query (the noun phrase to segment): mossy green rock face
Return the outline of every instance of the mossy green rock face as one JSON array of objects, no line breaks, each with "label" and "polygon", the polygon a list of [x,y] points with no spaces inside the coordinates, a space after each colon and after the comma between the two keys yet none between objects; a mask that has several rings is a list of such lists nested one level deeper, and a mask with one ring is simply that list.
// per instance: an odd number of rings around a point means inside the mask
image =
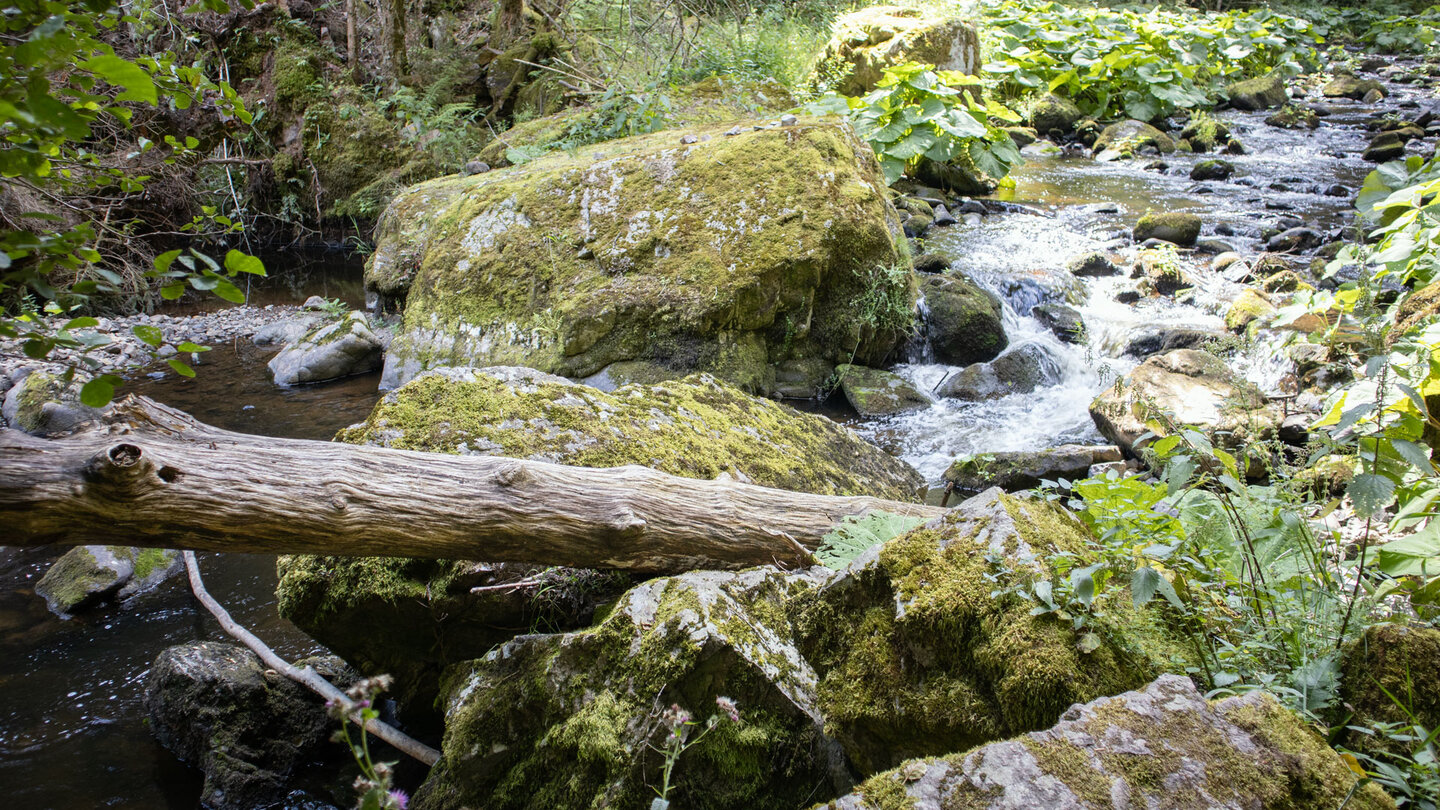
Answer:
[{"label": "mossy green rock face", "polygon": [[1328,98],[1347,98],[1355,100],[1361,100],[1372,91],[1378,91],[1383,97],[1387,92],[1384,84],[1375,80],[1363,80],[1351,74],[1343,74],[1337,76],[1322,88],[1322,95]]},{"label": "mossy green rock face", "polygon": [[1200,217],[1194,214],[1179,212],[1156,214],[1146,214],[1139,219],[1133,231],[1133,237],[1136,242],[1143,242],[1153,238],[1186,247],[1193,246],[1198,239],[1202,225]]},{"label": "mossy green rock face", "polygon": [[698,572],[646,582],[626,593],[606,620],[593,629],[561,635],[521,636],[479,659],[450,668],[444,681],[446,723],[441,762],[415,797],[414,806],[423,810],[483,807],[493,810],[648,806],[661,779],[663,756],[657,751],[669,731],[662,723],[661,711],[672,703],[690,711],[701,725],[690,732],[693,740],[723,695],[737,702],[741,723],[722,722],[681,758],[672,781],[671,806],[708,810],[712,808],[795,808],[848,787],[842,770],[832,777],[833,744],[824,740],[814,697],[815,674],[794,647],[785,605],[816,584],[816,576],[759,568],[740,572]]},{"label": "mossy green rock face", "polygon": [[942,477],[962,492],[978,492],[994,485],[1008,491],[1018,491],[1038,486],[1041,480],[1062,477],[1072,480],[1085,477],[1093,464],[1122,460],[1119,448],[1111,446],[1088,446],[1071,444],[1042,450],[1002,452],[972,455],[959,458],[948,467]]},{"label": "mossy green rock face", "polygon": [[923,276],[920,285],[925,304],[926,333],[937,361],[954,365],[966,365],[994,360],[1010,343],[1003,329],[1002,306],[998,297],[963,277],[956,275]]},{"label": "mossy green rock face", "polygon": [[415,186],[396,198],[379,224],[376,250],[367,268],[367,286],[392,299],[405,298],[404,324],[387,354],[384,385],[399,385],[426,368],[448,365],[520,365],[572,377],[589,376],[619,361],[648,360],[681,371],[708,371],[753,391],[771,391],[776,363],[801,358],[879,362],[912,326],[914,291],[905,272],[898,216],[889,204],[873,153],[845,123],[805,119],[793,126],[718,126],[656,133],[602,144],[471,177],[448,177]]},{"label": "mossy green rock face", "polygon": [[1295,714],[1281,706],[1271,695],[1258,691],[1210,703],[1187,678],[1166,674],[1142,689],[1070,708],[1054,728],[939,759],[917,760],[866,781],[853,793],[825,806],[833,810],[1029,810],[1040,808],[1084,810],[1125,807],[1153,807],[1171,810],[1305,810],[1343,806],[1360,810],[1387,810],[1395,805],[1374,782],[1356,787],[1357,777],[1331,748]]},{"label": "mossy green rock face", "polygon": [[1232,332],[1243,333],[1252,325],[1264,321],[1274,315],[1277,310],[1276,306],[1264,292],[1253,288],[1247,288],[1240,293],[1227,311],[1225,317],[1226,328]]},{"label": "mossy green rock face", "polygon": [[1257,387],[1234,374],[1222,360],[1207,352],[1191,349],[1180,349],[1150,357],[1130,374],[1124,385],[1107,387],[1090,405],[1090,413],[1100,433],[1126,452],[1134,453],[1139,438],[1148,431],[1162,437],[1170,433],[1169,425],[1194,426],[1209,433],[1218,444],[1232,449],[1276,435],[1282,418]]},{"label": "mossy green rock face", "polygon": [[[1343,718],[1348,726],[1363,727],[1372,723],[1418,724],[1429,730],[1440,726],[1440,691],[1434,675],[1440,671],[1440,631],[1430,627],[1395,624],[1382,624],[1367,628],[1364,634],[1346,649],[1342,660],[1341,699],[1346,711],[1354,714]],[[1349,747],[1372,754],[1399,754],[1407,756],[1412,753],[1406,746],[1382,734],[1372,735],[1348,732],[1344,742]]]},{"label": "mossy green rock face", "polygon": [[1173,153],[1176,147],[1172,138],[1152,125],[1136,120],[1126,120],[1107,126],[1101,133],[1093,145],[1098,160],[1112,160],[1132,157],[1145,151],[1163,154]]},{"label": "mossy green rock face", "polygon": [[1062,135],[1067,135],[1073,131],[1077,122],[1083,118],[1083,114],[1077,105],[1071,100],[1051,93],[1044,96],[1037,101],[1031,113],[1030,119],[1036,131],[1041,135],[1048,135],[1053,132],[1058,132]]},{"label": "mossy green rock face", "polygon": [[0,415],[8,425],[34,435],[45,436],[65,433],[100,417],[103,411],[80,404],[79,398],[80,383],[67,384],[61,379],[47,373],[37,371],[25,375],[6,391],[0,409]]},{"label": "mossy green rock face", "polygon": [[[863,776],[890,768],[911,757],[945,754],[1026,731],[1048,727],[1072,704],[1140,687],[1163,671],[1183,667],[1184,653],[1148,612],[1133,609],[1128,592],[1106,595],[1105,623],[1093,629],[1099,643],[1090,653],[1079,651],[1080,636],[1068,621],[1030,614],[1034,603],[1016,595],[995,596],[997,577],[1025,580],[1047,573],[1042,558],[1059,551],[1081,552],[1087,534],[1080,522],[1054,504],[1018,498],[992,489],[965,502],[941,518],[866,553],[822,587],[799,598],[794,609],[803,652],[819,677],[818,702],[827,733],[838,739],[856,770]],[[1006,560],[1007,574],[986,558]]]},{"label": "mossy green rock face", "polygon": [[364,424],[340,432],[339,441],[433,452],[498,455],[587,467],[608,467],[637,464],[688,478],[711,479],[724,474],[764,486],[818,494],[865,495],[913,502],[923,480],[916,471],[830,420],[749,395],[713,377],[702,375],[650,385],[629,385],[608,393],[531,370],[504,367],[487,369],[443,369],[429,372],[384,397]]},{"label": "mossy green rock face", "polygon": [[933,65],[938,69],[973,74],[979,69],[979,37],[974,25],[960,18],[933,16],[919,9],[886,5],[866,8],[837,17],[832,38],[821,55],[809,83],[815,91],[834,90],[842,95],[860,96],[875,88],[886,68],[909,62]]},{"label": "mossy green rock face", "polygon": [[1280,106],[1288,101],[1285,84],[1285,74],[1279,70],[1272,70],[1265,75],[1233,83],[1226,87],[1225,96],[1230,105],[1237,109],[1249,111],[1258,111]]},{"label": "mossy green rock face", "polygon": [[45,598],[50,609],[61,616],[67,616],[107,601],[123,601],[155,588],[180,567],[180,553],[174,550],[95,545],[72,547],[53,564],[35,586],[36,594]]},{"label": "mossy green rock face", "polygon": [[885,416],[929,407],[932,401],[904,378],[891,372],[850,364],[842,364],[836,368],[840,388],[847,402],[863,417]]},{"label": "mossy green rock face", "polygon": [[[865,495],[913,501],[924,482],[919,473],[831,421],[748,395],[706,375],[648,386],[632,385],[607,393],[529,369],[437,369],[386,395],[365,423],[342,431],[337,438],[344,442],[432,452],[498,455],[593,467],[641,464],[677,475],[706,479],[724,475],[766,486],[817,493]],[[625,576],[573,569],[549,569],[534,587],[492,588],[475,594],[471,589],[535,578],[542,570],[531,566],[392,558],[300,557],[280,557],[278,595],[281,614],[361,670],[395,676],[399,698],[420,711],[433,702],[442,666],[476,657],[521,631],[563,631],[589,622],[596,605],[630,584]]]}]

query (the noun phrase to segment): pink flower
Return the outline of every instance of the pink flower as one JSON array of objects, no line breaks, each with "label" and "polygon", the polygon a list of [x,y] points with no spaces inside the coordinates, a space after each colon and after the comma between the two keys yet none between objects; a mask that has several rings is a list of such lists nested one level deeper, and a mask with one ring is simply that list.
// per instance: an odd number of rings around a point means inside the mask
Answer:
[{"label": "pink flower", "polygon": [[406,810],[408,802],[408,797],[403,791],[397,790],[392,790],[387,794],[390,802],[398,810]]},{"label": "pink flower", "polygon": [[715,701],[718,708],[729,718],[731,722],[740,723],[740,717],[737,705],[732,699],[724,696],[718,696]]}]

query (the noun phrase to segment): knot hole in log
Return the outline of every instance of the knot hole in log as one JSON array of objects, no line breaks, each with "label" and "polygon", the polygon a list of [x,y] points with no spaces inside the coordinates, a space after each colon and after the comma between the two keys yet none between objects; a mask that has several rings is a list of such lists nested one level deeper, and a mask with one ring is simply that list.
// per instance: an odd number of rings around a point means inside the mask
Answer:
[{"label": "knot hole in log", "polygon": [[134,444],[122,442],[113,445],[94,454],[85,466],[85,477],[92,482],[112,487],[125,494],[137,495],[147,489],[153,488],[156,482],[167,484],[178,480],[182,474],[176,469],[165,464],[157,472],[155,464],[142,448]]}]

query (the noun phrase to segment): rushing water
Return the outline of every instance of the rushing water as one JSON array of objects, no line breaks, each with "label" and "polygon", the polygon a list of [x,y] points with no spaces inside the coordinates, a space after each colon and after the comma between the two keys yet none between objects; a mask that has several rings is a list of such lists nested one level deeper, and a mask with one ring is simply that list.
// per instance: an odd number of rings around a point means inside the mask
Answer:
[{"label": "rushing water", "polygon": [[[1004,198],[1031,208],[1032,213],[989,214],[978,223],[933,231],[926,248],[946,254],[955,268],[1001,296],[1011,351],[1038,345],[1054,363],[1054,383],[1034,392],[976,404],[941,399],[928,409],[884,420],[848,422],[935,479],[956,456],[973,452],[1043,448],[1070,441],[1098,441],[1087,407],[1097,391],[1138,362],[1123,351],[1135,334],[1165,326],[1220,330],[1226,303],[1237,289],[1207,269],[1205,255],[1184,260],[1197,289],[1186,302],[1150,298],[1131,305],[1115,302],[1115,293],[1134,284],[1126,277],[1074,280],[1063,268],[1076,255],[1099,249],[1133,253],[1127,232],[1146,211],[1192,211],[1204,217],[1208,236],[1219,226],[1234,232],[1222,238],[1244,253],[1255,251],[1259,230],[1286,215],[1306,220],[1323,232],[1348,222],[1350,199],[1323,196],[1323,189],[1338,182],[1354,190],[1371,167],[1358,158],[1366,139],[1360,125],[1374,109],[1340,101],[1317,132],[1277,130],[1262,124],[1263,115],[1232,113],[1221,116],[1250,152],[1224,158],[1238,165],[1235,181],[1196,184],[1187,175],[1197,156],[1168,155],[1169,173],[1143,170],[1146,160],[1106,164],[1060,155],[1032,154]],[[18,806],[41,808],[188,808],[196,806],[200,778],[158,746],[143,725],[142,680],[156,654],[171,644],[224,637],[177,577],[126,608],[109,608],[64,621],[50,614],[32,589],[56,553],[0,549],[0,783]],[[270,384],[264,366],[269,353],[240,342],[206,354],[197,379],[145,380],[128,388],[180,408],[218,427],[265,435],[327,440],[339,428],[364,418],[377,398],[378,374],[285,391]],[[300,656],[316,647],[275,613],[273,557],[261,555],[202,555],[208,586],[238,619],[287,655]],[[296,267],[270,256],[271,279],[251,281],[253,303],[297,303],[312,294],[360,305],[362,293],[355,263],[337,255]],[[1048,298],[1067,298],[1083,316],[1089,341],[1082,346],[1061,343],[1030,314],[1031,307]],[[1284,369],[1275,340],[1268,338],[1235,362],[1238,369],[1264,387],[1273,388]],[[925,361],[923,352],[897,370],[928,392],[958,369]]]},{"label": "rushing water", "polygon": [[[1334,111],[1316,131],[1282,130],[1263,124],[1264,113],[1229,112],[1218,116],[1247,147],[1246,155],[1166,155],[1167,172],[1142,169],[1151,159],[1106,163],[1030,149],[1026,165],[1015,173],[1016,186],[1002,196],[1030,211],[986,214],[978,223],[931,230],[925,249],[947,256],[953,268],[1000,296],[1010,352],[1039,348],[1054,363],[1053,384],[984,403],[939,398],[930,408],[858,425],[862,432],[907,460],[933,482],[957,456],[969,453],[1041,449],[1069,442],[1102,442],[1087,411],[1093,396],[1140,361],[1124,352],[1133,337],[1167,327],[1222,331],[1225,309],[1241,288],[1208,269],[1209,255],[1181,256],[1181,263],[1196,287],[1186,299],[1148,298],[1131,305],[1115,301],[1116,292],[1134,288],[1135,281],[1125,276],[1075,279],[1065,268],[1075,256],[1103,249],[1134,257],[1128,234],[1135,221],[1146,212],[1186,211],[1200,215],[1206,225],[1202,238],[1219,238],[1246,255],[1261,250],[1259,231],[1285,217],[1298,218],[1325,234],[1352,219],[1351,198],[1327,196],[1323,192],[1336,182],[1356,190],[1373,166],[1359,157],[1369,137],[1361,126],[1377,109],[1343,101],[1328,104]],[[1269,336],[1234,361],[1236,369],[1272,393],[1287,369],[1279,337]],[[1070,303],[1081,313],[1087,331],[1084,346],[1061,342],[1030,313],[1043,301]],[[927,362],[923,351],[895,371],[929,392],[960,368]],[[1238,167],[1231,181],[1197,183],[1188,177],[1194,162],[1218,156]]]},{"label": "rushing water", "polygon": [[[190,594],[183,573],[125,607],[110,607],[61,621],[32,590],[59,552],[0,549],[0,784],[17,807],[61,810],[99,808],[196,808],[202,779],[157,744],[144,724],[143,680],[155,655],[168,646],[196,640],[229,640]],[[378,397],[378,373],[318,386],[278,389],[270,383],[265,366],[269,353],[242,342],[218,347],[204,355],[195,380],[168,375],[158,380],[145,379],[126,388],[179,408],[214,426],[253,434],[327,440],[340,428],[365,418]],[[275,570],[272,555],[208,554],[199,556],[207,587],[235,618],[292,660],[320,650],[313,641],[277,615],[274,602]],[[303,285],[269,280],[254,303],[295,303],[313,294],[360,304],[360,285],[354,262],[333,261],[302,268]]]}]

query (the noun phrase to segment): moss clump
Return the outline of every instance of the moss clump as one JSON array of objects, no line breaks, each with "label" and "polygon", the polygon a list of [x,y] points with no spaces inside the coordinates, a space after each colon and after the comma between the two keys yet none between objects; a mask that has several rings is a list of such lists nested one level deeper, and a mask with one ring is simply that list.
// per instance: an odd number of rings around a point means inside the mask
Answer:
[{"label": "moss clump", "polygon": [[517,377],[504,377],[497,371],[428,373],[386,396],[363,424],[340,432],[339,441],[436,452],[484,454],[544,460],[576,466],[605,467],[639,464],[680,476],[711,480],[724,472],[759,485],[819,494],[864,495],[912,501],[923,481],[912,469],[829,420],[746,394],[704,374],[648,386],[632,385],[607,393],[552,377],[523,372]]},{"label": "moss clump", "polygon": [[[1374,723],[1418,724],[1431,730],[1440,725],[1440,691],[1435,682],[1435,673],[1440,671],[1440,631],[1428,627],[1397,624],[1382,624],[1367,628],[1364,634],[1346,649],[1342,662],[1341,696],[1344,706],[1354,714],[1346,720],[1346,725],[1361,727]],[[1382,734],[1370,735],[1350,732],[1344,742],[1347,746],[1373,754],[1413,754],[1408,748]]]},{"label": "moss clump", "polygon": [[1133,237],[1136,242],[1143,242],[1153,238],[1183,246],[1194,246],[1199,236],[1202,224],[1200,217],[1194,214],[1179,212],[1159,213],[1148,213],[1138,220],[1133,232]]},{"label": "moss clump", "polygon": [[945,753],[1025,731],[1049,726],[1070,704],[1139,687],[1160,672],[1183,665],[1186,654],[1149,612],[1135,610],[1127,598],[1106,598],[1101,623],[1095,630],[1105,642],[1089,654],[1078,650],[1078,636],[1070,624],[1048,616],[1031,616],[1032,603],[1013,595],[995,596],[997,576],[1033,577],[1043,568],[1036,558],[1061,551],[1083,553],[1086,530],[1056,506],[990,492],[969,501],[940,520],[886,543],[872,562],[848,571],[826,588],[803,598],[797,607],[802,646],[820,678],[818,697],[828,732],[839,740],[861,774],[875,773],[910,757]]},{"label": "moss clump", "polygon": [[423,808],[482,806],[489,808],[641,807],[651,799],[663,759],[653,748],[665,735],[659,711],[673,703],[689,709],[702,724],[721,694],[733,698],[740,708],[741,725],[721,724],[678,761],[672,803],[689,808],[795,808],[814,795],[833,795],[817,730],[805,704],[808,669],[786,640],[791,636],[783,605],[811,581],[757,568],[736,574],[701,572],[647,583],[622,596],[615,611],[594,629],[558,636],[523,636],[480,660],[453,667],[446,675],[445,767],[431,775],[416,801]]},{"label": "moss clump", "polygon": [[[421,184],[395,199],[380,223],[377,249],[367,269],[367,285],[391,298],[407,294],[403,328],[388,354],[387,381],[399,384],[423,368],[445,365],[520,365],[574,377],[588,376],[617,361],[650,360],[680,370],[713,370],[754,388],[768,387],[776,362],[799,357],[826,357],[837,362],[883,357],[906,330],[867,324],[861,302],[882,287],[910,287],[905,275],[884,272],[901,262],[894,243],[900,230],[872,154],[845,124],[808,121],[792,127],[772,127],[728,136],[724,125],[640,136],[546,157],[518,167]],[[738,365],[727,347],[751,347]],[[699,139],[690,145],[679,142],[686,133]]]},{"label": "moss clump", "polygon": [[1225,316],[1225,326],[1230,332],[1243,333],[1253,324],[1262,323],[1276,312],[1276,307],[1264,293],[1252,288],[1246,288],[1234,301]]}]

